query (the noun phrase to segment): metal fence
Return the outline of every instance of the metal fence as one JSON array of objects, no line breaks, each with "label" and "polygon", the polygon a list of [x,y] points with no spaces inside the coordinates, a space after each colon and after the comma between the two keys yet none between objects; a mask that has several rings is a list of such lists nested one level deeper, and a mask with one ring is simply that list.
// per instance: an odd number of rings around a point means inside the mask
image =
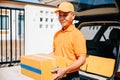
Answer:
[{"label": "metal fence", "polygon": [[25,13],[24,9],[17,8],[3,7],[0,6],[0,66],[7,65],[7,66],[11,66],[15,64],[20,62],[20,56],[23,55],[24,55],[24,45],[25,29],[24,31],[25,27]]}]

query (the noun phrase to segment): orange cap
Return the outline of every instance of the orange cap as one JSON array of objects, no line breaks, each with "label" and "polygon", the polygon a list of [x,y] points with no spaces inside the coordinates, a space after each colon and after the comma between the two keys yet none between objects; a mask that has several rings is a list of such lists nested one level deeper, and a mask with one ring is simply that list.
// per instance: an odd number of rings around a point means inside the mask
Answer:
[{"label": "orange cap", "polygon": [[72,3],[68,2],[62,2],[58,7],[58,9],[54,12],[56,13],[60,11],[65,12],[70,12],[70,11],[74,12],[74,7]]}]

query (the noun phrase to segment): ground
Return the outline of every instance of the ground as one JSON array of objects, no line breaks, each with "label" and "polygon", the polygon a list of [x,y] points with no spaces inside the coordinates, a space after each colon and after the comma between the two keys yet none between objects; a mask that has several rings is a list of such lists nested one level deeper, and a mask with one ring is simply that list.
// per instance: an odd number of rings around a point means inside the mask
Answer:
[{"label": "ground", "polygon": [[15,67],[10,67],[0,68],[0,80],[34,80],[26,76],[21,74],[21,67],[19,66],[13,66]]}]

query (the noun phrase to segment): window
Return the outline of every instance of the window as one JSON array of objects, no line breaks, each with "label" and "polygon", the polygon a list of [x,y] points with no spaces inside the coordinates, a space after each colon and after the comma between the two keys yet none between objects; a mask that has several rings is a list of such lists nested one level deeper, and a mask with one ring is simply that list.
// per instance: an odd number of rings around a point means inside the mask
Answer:
[{"label": "window", "polygon": [[21,37],[24,32],[24,15],[18,15],[18,35]]},{"label": "window", "polygon": [[105,31],[103,35],[105,35],[101,37],[100,41],[105,41],[110,38],[109,37],[109,36],[112,29],[115,28],[120,29],[119,26],[114,27],[116,26],[109,26],[109,28]]},{"label": "window", "polygon": [[51,18],[51,22],[53,22],[53,18]]},{"label": "window", "polygon": [[43,18],[40,18],[40,22],[44,21],[43,20]]},{"label": "window", "polygon": [[41,13],[43,13],[42,9],[40,12]]},{"label": "window", "polygon": [[41,23],[39,27],[42,28],[42,24]]},{"label": "window", "polygon": [[49,11],[46,11],[46,15],[48,15]]},{"label": "window", "polygon": [[0,15],[0,30],[8,30],[9,29],[8,24],[8,18],[10,18],[6,15]]},{"label": "window", "polygon": [[102,26],[83,26],[80,31],[84,34],[87,40],[92,40],[101,27]]},{"label": "window", "polygon": [[48,18],[47,17],[45,21],[48,22]]}]

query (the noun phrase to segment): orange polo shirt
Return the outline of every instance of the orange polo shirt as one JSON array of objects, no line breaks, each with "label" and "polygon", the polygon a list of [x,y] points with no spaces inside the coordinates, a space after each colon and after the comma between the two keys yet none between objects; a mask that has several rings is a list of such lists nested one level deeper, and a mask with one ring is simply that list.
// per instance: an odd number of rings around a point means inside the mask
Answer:
[{"label": "orange polo shirt", "polygon": [[59,56],[63,56],[66,60],[67,66],[68,66],[74,62],[79,56],[86,56],[86,40],[82,33],[74,26],[76,25],[70,25],[67,29],[63,31],[62,29],[57,32],[54,37],[53,47],[54,51],[54,55]]}]

